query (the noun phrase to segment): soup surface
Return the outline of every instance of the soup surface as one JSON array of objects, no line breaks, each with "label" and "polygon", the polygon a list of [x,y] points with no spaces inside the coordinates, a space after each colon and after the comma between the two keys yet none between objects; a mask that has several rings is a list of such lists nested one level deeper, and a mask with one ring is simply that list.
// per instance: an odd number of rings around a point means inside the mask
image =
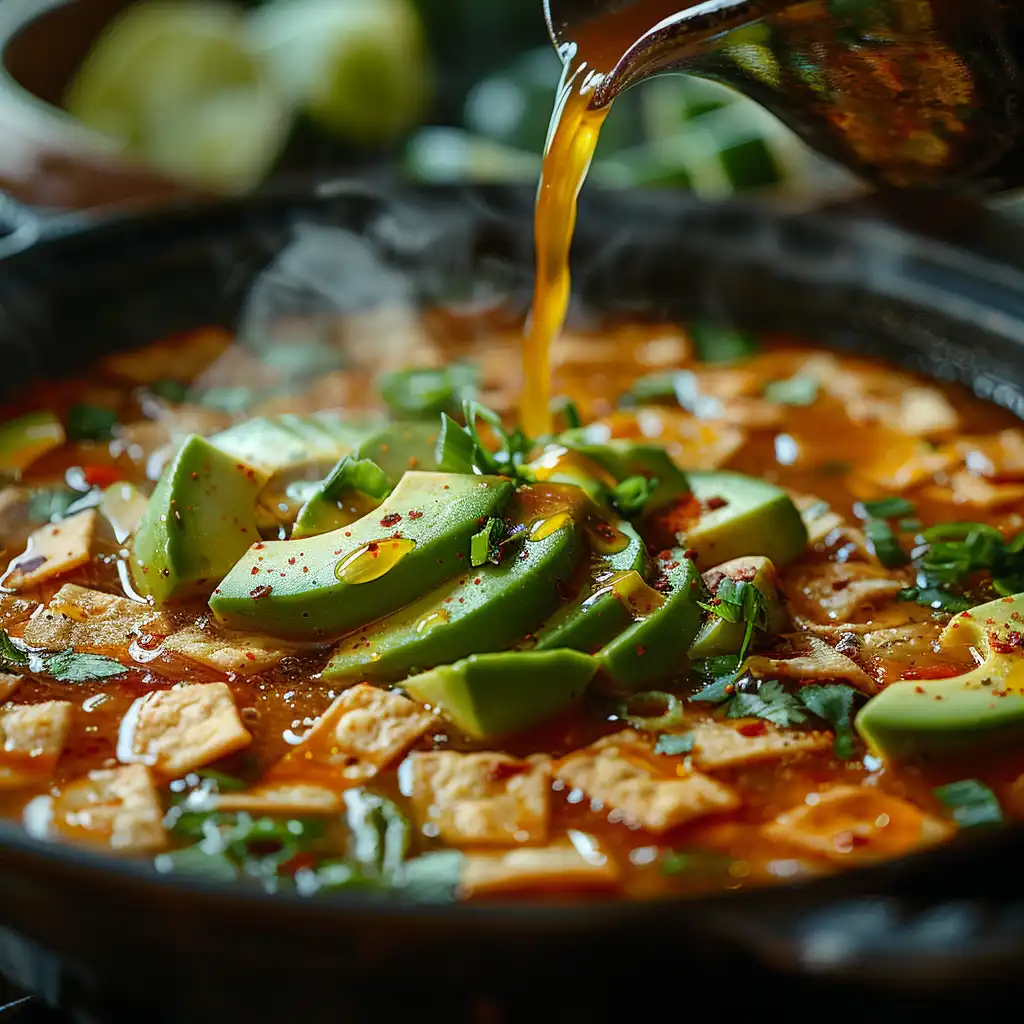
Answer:
[{"label": "soup surface", "polygon": [[83,381],[43,384],[7,412],[0,440],[6,484],[0,494],[3,553],[0,810],[37,835],[155,861],[161,872],[201,873],[310,895],[362,886],[424,898],[493,898],[533,892],[635,898],[790,880],[902,855],[1024,814],[1021,759],[1007,743],[1024,725],[1020,644],[1024,641],[1024,434],[1015,420],[969,396],[874,363],[717,327],[609,323],[562,337],[555,349],[555,391],[565,396],[552,435],[529,439],[514,428],[518,325],[486,324],[491,341],[466,363],[468,326],[438,313],[409,369],[375,379],[360,369],[312,373],[306,384],[279,388],[273,360],[252,355],[217,328],[108,358]]}]

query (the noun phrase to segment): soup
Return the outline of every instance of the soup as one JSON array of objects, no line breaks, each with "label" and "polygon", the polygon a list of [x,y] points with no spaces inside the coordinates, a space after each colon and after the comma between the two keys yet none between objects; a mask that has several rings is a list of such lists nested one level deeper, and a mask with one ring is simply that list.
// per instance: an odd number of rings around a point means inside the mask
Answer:
[{"label": "soup", "polygon": [[0,811],[39,837],[154,861],[160,871],[316,895],[357,888],[422,898],[642,898],[788,882],[913,852],[1024,814],[1021,758],[1008,743],[1024,724],[1021,691],[1024,432],[1011,417],[965,394],[871,362],[717,327],[610,323],[563,337],[555,349],[555,388],[567,397],[550,436],[530,439],[515,427],[516,327],[496,329],[473,367],[451,323],[437,318],[438,336],[410,369],[374,380],[357,370],[317,375],[309,385],[228,414],[222,394],[189,385],[220,365],[263,389],[272,370],[213,328],[105,359],[84,381],[42,384],[6,415],[0,442],[4,460]]}]

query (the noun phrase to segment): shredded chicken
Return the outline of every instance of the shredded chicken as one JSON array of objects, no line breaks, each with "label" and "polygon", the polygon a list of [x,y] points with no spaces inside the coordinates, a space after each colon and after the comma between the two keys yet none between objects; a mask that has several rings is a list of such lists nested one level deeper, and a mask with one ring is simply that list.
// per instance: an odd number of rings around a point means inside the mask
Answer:
[{"label": "shredded chicken", "polygon": [[52,804],[52,831],[67,838],[101,843],[119,851],[147,852],[162,849],[166,844],[167,837],[163,824],[163,810],[149,769],[142,765],[131,765],[108,770],[95,771],[63,788]]},{"label": "shredded chicken", "polygon": [[811,793],[803,803],[784,812],[761,830],[766,837],[835,861],[856,862],[898,856],[949,838],[955,830],[951,824],[926,814],[909,802],[869,787],[838,786],[819,793]]},{"label": "shredded chicken", "polygon": [[403,789],[411,797],[420,829],[453,845],[542,843],[549,834],[551,771],[548,759],[521,760],[499,753],[463,753],[444,751],[411,754],[399,771]]},{"label": "shredded chicken", "polygon": [[464,858],[461,886],[466,896],[490,896],[549,890],[589,890],[615,888],[621,874],[613,859],[586,837],[581,836],[575,841],[563,840],[546,847],[526,847],[499,851],[473,852]]},{"label": "shredded chicken", "polygon": [[192,685],[178,685],[168,690],[154,691],[135,701],[122,721],[118,741],[118,759],[124,763],[136,762],[148,765],[165,777],[176,778],[242,749],[251,743],[252,737],[242,723],[230,689],[224,682]]},{"label": "shredded chicken", "polygon": [[274,779],[313,776],[325,785],[344,786],[355,785],[370,778],[395,761],[425,733],[440,723],[436,717],[408,698],[367,684],[360,684],[348,689],[334,701],[301,743],[274,767]]},{"label": "shredded chicken", "polygon": [[733,789],[697,772],[670,775],[650,754],[650,748],[638,745],[630,733],[618,738],[611,738],[569,755],[556,765],[555,777],[573,790],[577,790],[589,799],[592,809],[612,811],[613,819],[641,827],[652,833],[659,834],[697,818],[736,809],[742,801]]},{"label": "shredded chicken", "polygon": [[3,583],[7,587],[14,590],[30,589],[82,566],[89,562],[97,520],[97,509],[87,509],[58,522],[45,525],[31,534],[26,552],[13,560]]}]

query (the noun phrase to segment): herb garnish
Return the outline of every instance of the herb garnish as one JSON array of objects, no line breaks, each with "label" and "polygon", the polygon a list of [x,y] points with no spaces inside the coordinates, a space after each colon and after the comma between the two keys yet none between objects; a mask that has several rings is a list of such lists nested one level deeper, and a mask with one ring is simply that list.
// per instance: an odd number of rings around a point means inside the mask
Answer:
[{"label": "herb garnish", "polygon": [[798,690],[797,695],[802,704],[814,715],[830,723],[835,731],[834,753],[841,760],[850,760],[853,756],[855,738],[851,720],[854,703],[857,693],[854,688],[844,684],[831,684],[827,685],[805,685]]},{"label": "herb garnish", "polygon": [[499,565],[502,554],[502,541],[505,529],[505,525],[503,520],[492,517],[488,519],[486,525],[477,533],[471,537],[470,550],[470,562],[473,567],[479,567],[488,562]]},{"label": "herb garnish", "polygon": [[914,504],[905,498],[897,496],[893,496],[875,500],[858,503],[855,508],[859,518],[866,519],[880,519],[889,520],[912,515],[916,512]]},{"label": "herb garnish", "polygon": [[379,388],[382,398],[397,418],[431,419],[443,412],[454,414],[462,407],[464,402],[474,398],[477,392],[479,376],[475,367],[463,364],[455,364],[439,369],[415,369],[392,372],[382,375]]},{"label": "herb garnish", "polygon": [[73,440],[103,441],[109,440],[118,421],[117,414],[111,410],[98,406],[84,405],[77,405],[68,410],[66,428],[68,437]]},{"label": "herb garnish", "polygon": [[617,484],[612,494],[612,499],[616,508],[625,518],[630,519],[634,518],[642,513],[646,504],[649,500],[658,486],[659,481],[654,478],[648,478],[640,475],[628,476]]},{"label": "herb garnish", "polygon": [[346,493],[354,491],[364,494],[373,499],[382,500],[387,497],[391,490],[387,475],[382,468],[370,459],[355,459],[350,455],[346,455],[335,466],[319,487],[319,491],[324,499],[339,501]]},{"label": "herb garnish", "polygon": [[561,415],[565,422],[565,426],[567,430],[574,430],[579,429],[582,425],[582,419],[577,404],[572,400],[568,398],[559,398],[553,404],[553,412],[557,415]]},{"label": "herb garnish", "polygon": [[692,733],[682,734],[666,734],[659,736],[654,748],[656,754],[668,756],[680,756],[691,752],[694,747],[695,737]]},{"label": "herb garnish", "polygon": [[751,642],[755,630],[766,630],[768,626],[768,602],[764,594],[752,582],[725,577],[720,582],[714,596],[706,603],[698,602],[702,608],[728,623],[746,623],[746,631],[737,656],[741,661],[745,656]]},{"label": "herb garnish", "polygon": [[732,718],[757,717],[768,721],[780,727],[785,727],[802,723],[807,717],[797,699],[786,691],[778,681],[770,680],[761,683],[756,691],[739,691],[729,701],[726,711],[727,717]]},{"label": "herb garnish", "polygon": [[733,862],[729,856],[715,851],[697,848],[668,851],[659,860],[659,869],[661,874],[669,877],[692,873],[726,873]]},{"label": "herb garnish", "polygon": [[758,344],[754,334],[713,322],[701,321],[691,325],[689,333],[699,359],[707,363],[726,363],[739,361],[753,355],[757,350]]},{"label": "herb garnish", "polygon": [[[522,467],[526,456],[533,444],[518,427],[510,433],[505,431],[498,413],[470,399],[463,404],[464,427],[446,414],[441,415],[441,429],[434,453],[439,467],[446,472],[473,472],[514,477],[527,477]],[[493,453],[482,441],[477,425],[480,419],[492,429],[499,443],[499,450]]]},{"label": "herb garnish", "polygon": [[889,568],[895,568],[905,565],[911,560],[897,540],[889,523],[882,519],[868,519],[864,525],[864,533],[874,553],[884,567]]},{"label": "herb garnish", "polygon": [[965,779],[936,788],[933,792],[937,799],[950,809],[953,817],[959,827],[964,828],[1003,823],[1004,817],[998,798],[988,786],[976,779]]},{"label": "herb garnish", "polygon": [[52,653],[41,653],[24,650],[16,645],[5,630],[0,630],[0,666],[51,675],[56,681],[78,683],[105,679],[128,673],[128,668],[113,659],[100,655],[76,652],[70,649]]},{"label": "herb garnish", "polygon": [[145,390],[171,404],[178,405],[183,404],[188,396],[190,388],[187,383],[173,379],[165,379],[152,382],[146,386]]}]

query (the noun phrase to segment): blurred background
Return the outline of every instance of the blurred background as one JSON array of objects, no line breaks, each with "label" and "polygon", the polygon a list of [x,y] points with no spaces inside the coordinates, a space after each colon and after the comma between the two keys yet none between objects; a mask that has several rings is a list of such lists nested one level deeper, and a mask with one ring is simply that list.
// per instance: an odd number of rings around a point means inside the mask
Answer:
[{"label": "blurred background", "polygon": [[[560,63],[547,37],[540,0],[252,0],[235,3],[188,0],[0,0],[0,189],[43,207],[80,207],[165,192],[243,193],[289,177],[324,178],[385,166],[412,180],[429,183],[536,183]],[[742,190],[798,197],[844,196],[857,188],[846,174],[811,154],[768,113],[732,91],[707,81],[670,75],[626,93],[615,106],[602,136],[591,179],[609,187],[682,187],[716,199]]]}]

